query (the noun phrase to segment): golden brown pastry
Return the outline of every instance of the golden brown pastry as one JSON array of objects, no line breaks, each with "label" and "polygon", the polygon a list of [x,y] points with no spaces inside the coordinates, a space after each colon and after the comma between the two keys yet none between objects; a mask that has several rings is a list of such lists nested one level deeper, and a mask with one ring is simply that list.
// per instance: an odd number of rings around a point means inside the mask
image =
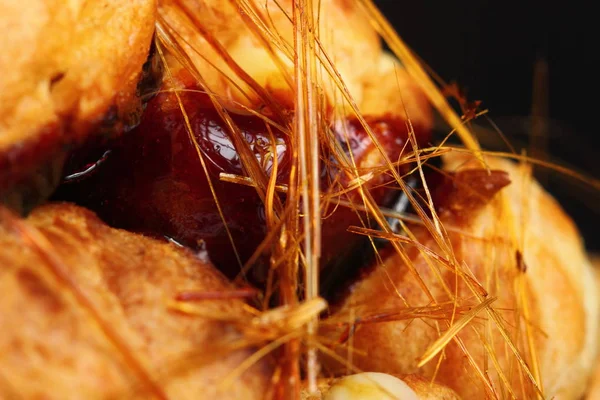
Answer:
[{"label": "golden brown pastry", "polygon": [[598,360],[596,360],[596,367],[589,383],[589,386],[586,391],[584,398],[591,400],[596,399],[600,397],[600,370]]},{"label": "golden brown pastry", "polygon": [[[69,204],[53,204],[36,209],[27,220],[16,220],[3,209],[0,224],[0,291],[0,325],[2,329],[0,340],[0,399],[47,399],[170,398],[177,399],[217,398],[224,399],[263,399],[269,392],[271,366],[265,358],[237,373],[233,370],[254,351],[252,343],[248,344],[233,321],[249,321],[243,302],[228,295],[234,288],[211,265],[178,246],[107,227],[87,210]],[[186,293],[205,294],[225,293],[224,297],[186,304],[194,311],[190,313],[173,308],[175,297]]]},{"label": "golden brown pastry", "polygon": [[[219,100],[231,109],[239,109],[241,104],[256,110],[269,105],[269,98],[285,109],[294,109],[294,26],[292,22],[292,1],[256,0],[237,2],[210,0],[159,0],[159,9],[166,31],[174,30],[173,38],[187,55],[211,92],[217,95]],[[391,114],[405,120],[407,113],[415,125],[430,129],[432,122],[431,109],[426,98],[396,59],[383,51],[380,39],[357,3],[345,0],[314,2],[315,9],[319,6],[318,18],[319,42],[324,53],[321,81],[327,103],[337,111],[335,117],[340,118],[353,114],[347,100],[334,82],[332,71],[337,71],[363,116]],[[258,29],[253,25],[257,22],[265,28]],[[237,65],[244,73],[236,72]],[[223,54],[231,58],[225,59]]]},{"label": "golden brown pastry", "polygon": [[[599,354],[596,360],[594,372],[590,380],[588,388],[586,392],[585,399],[593,400],[594,399],[600,398],[600,356]],[[593,265],[596,284],[600,286],[600,255],[596,253],[597,254],[590,254],[591,263]],[[598,341],[600,344],[600,334],[599,332]]]},{"label": "golden brown pastry", "polygon": [[61,0],[23,0],[0,2],[0,28],[3,33],[0,39],[0,137],[0,200],[18,209],[23,201],[29,207],[28,193],[10,193],[10,189],[16,185],[26,186],[22,191],[36,191],[27,184],[47,193],[51,188],[42,188],[43,182],[28,182],[34,173],[46,175],[46,179],[53,181],[59,176],[65,149],[78,142],[92,129],[113,128],[116,123],[133,124],[141,110],[138,89],[143,65],[147,60],[156,18],[156,5],[154,0],[97,0],[89,1],[77,0],[65,2]]},{"label": "golden brown pastry", "polygon": [[453,390],[443,385],[437,383],[433,383],[429,380],[426,379],[421,376],[413,374],[402,377],[402,379],[417,395],[420,400],[459,400],[460,398]]},{"label": "golden brown pastry", "polygon": [[[405,242],[408,260],[430,292],[430,299],[400,256],[392,253],[367,276],[355,284],[334,317],[338,323],[355,315],[357,323],[340,354],[344,355],[352,345],[354,362],[360,369],[397,374],[418,373],[447,385],[465,399],[505,397],[534,398],[536,393],[534,385],[499,330],[501,324],[546,398],[576,399],[583,395],[597,352],[599,305],[596,283],[576,227],[559,206],[533,179],[528,168],[495,158],[485,158],[492,170],[489,175],[473,157],[459,152],[451,152],[444,157],[445,171],[454,173],[450,186],[443,190],[443,198],[435,197],[446,240],[431,234],[421,225],[408,225],[419,248]],[[444,350],[419,367],[419,362],[450,327],[472,316],[447,345],[436,346]],[[493,312],[474,308],[486,300]],[[343,331],[328,332],[332,338],[343,338]],[[491,317],[496,314],[499,325]]]}]

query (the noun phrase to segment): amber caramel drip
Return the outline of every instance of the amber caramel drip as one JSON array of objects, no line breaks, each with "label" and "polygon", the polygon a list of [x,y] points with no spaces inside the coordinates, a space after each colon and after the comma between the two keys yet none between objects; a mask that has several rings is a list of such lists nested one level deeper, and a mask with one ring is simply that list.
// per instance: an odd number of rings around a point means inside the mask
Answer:
[{"label": "amber caramel drip", "polygon": [[496,193],[506,186],[510,184],[510,180],[509,176],[505,171],[480,169],[466,169],[449,174],[439,178],[439,182],[434,192],[434,202],[441,218],[445,221],[452,217],[458,222],[465,222],[490,201]]}]

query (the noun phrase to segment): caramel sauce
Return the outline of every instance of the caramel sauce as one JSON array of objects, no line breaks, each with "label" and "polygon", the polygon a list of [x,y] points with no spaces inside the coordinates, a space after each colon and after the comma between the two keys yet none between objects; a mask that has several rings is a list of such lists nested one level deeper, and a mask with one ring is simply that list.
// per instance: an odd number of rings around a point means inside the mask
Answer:
[{"label": "caramel sauce", "polygon": [[[244,168],[229,130],[205,94],[199,92],[188,74],[182,72],[177,77],[181,86],[188,90],[179,93],[189,119],[193,134],[208,168],[209,176],[205,175],[194,144],[190,139],[176,97],[173,93],[163,92],[150,101],[139,126],[107,146],[85,154],[74,154],[68,174],[89,168],[90,162],[111,151],[86,178],[63,185],[55,198],[75,202],[96,211],[106,222],[114,226],[152,235],[170,238],[192,249],[207,251],[211,261],[230,277],[238,275],[239,266],[222,220],[215,205],[208,183],[210,178],[220,203],[224,217],[242,262],[249,258],[267,233],[264,207],[254,188],[220,180],[220,174],[225,173],[245,176]],[[277,184],[287,184],[292,161],[291,137],[273,126],[269,131],[264,120],[256,116],[230,112],[230,116],[241,132],[260,165],[268,176],[272,173],[274,156],[278,160]],[[321,264],[329,268],[341,262],[363,237],[345,232],[349,225],[361,225],[355,211],[339,206],[322,222],[323,248]],[[332,131],[345,149],[352,152],[359,166],[370,156],[369,167],[373,167],[375,147],[358,121],[349,119],[340,124],[332,124]],[[392,161],[398,158],[407,139],[406,124],[389,116],[378,118],[366,117],[369,125]],[[250,280],[257,284],[265,280],[268,262],[265,256],[251,271]],[[329,163],[323,163],[322,189],[326,191],[333,175],[341,172]],[[379,188],[373,191],[376,201],[385,202],[390,190]],[[343,195],[347,201],[359,195],[356,191]],[[292,120],[277,121],[281,127]],[[420,141],[429,140],[423,132]],[[331,159],[327,154],[321,154],[322,159]],[[285,194],[278,194],[283,202]]]},{"label": "caramel sauce", "polygon": [[432,180],[434,183],[433,200],[438,213],[443,220],[452,219],[458,223],[465,222],[484,206],[504,187],[510,184],[510,179],[507,172],[499,170],[473,169],[467,169],[444,175]]}]

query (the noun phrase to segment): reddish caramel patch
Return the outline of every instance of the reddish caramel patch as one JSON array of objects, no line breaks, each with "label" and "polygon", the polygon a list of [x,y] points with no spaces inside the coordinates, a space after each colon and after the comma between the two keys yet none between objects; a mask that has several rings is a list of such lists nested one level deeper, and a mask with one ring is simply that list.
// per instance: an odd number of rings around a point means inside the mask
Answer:
[{"label": "reddish caramel patch", "polygon": [[[230,277],[236,276],[239,268],[222,220],[215,205],[208,183],[196,150],[188,135],[175,94],[164,92],[150,101],[140,126],[111,145],[109,155],[90,177],[79,182],[63,185],[58,197],[62,199],[73,200],[94,210],[107,222],[115,226],[159,236],[166,236],[194,249],[206,249],[211,260]],[[178,77],[181,85],[190,90],[179,93],[190,122],[192,130],[206,164],[230,232],[243,263],[249,258],[266,235],[265,209],[254,188],[221,181],[219,177],[220,172],[246,176],[230,132],[205,94],[192,91],[198,89],[186,73]],[[278,161],[277,183],[287,184],[291,165],[290,136],[272,126],[273,144],[265,121],[255,116],[230,113],[266,174],[272,174],[274,153]],[[361,224],[354,212],[339,206],[334,213],[323,221],[323,265],[339,262],[344,254],[352,249],[359,237],[346,232],[347,226]],[[368,120],[392,161],[397,159],[407,138],[407,129],[403,122],[384,117]],[[363,130],[356,121],[349,120],[346,130],[335,129],[335,133],[342,143],[345,132],[349,133],[351,149],[360,165],[365,156],[376,150]],[[263,259],[252,271],[251,280],[255,282],[265,280],[266,264]],[[329,171],[323,171],[323,190],[327,189],[332,176],[339,172],[328,163]],[[102,155],[108,148],[98,149],[83,165]],[[376,199],[381,201],[385,196],[385,191],[378,189]],[[325,154],[321,154],[322,159],[331,159]],[[283,127],[287,121],[277,121]],[[71,172],[79,170],[75,165]],[[283,202],[286,196],[280,195]]]},{"label": "reddish caramel patch", "polygon": [[433,199],[441,218],[454,216],[460,221],[465,221],[474,215],[476,211],[487,204],[494,196],[498,192],[504,187],[510,184],[510,179],[508,173],[498,170],[473,169],[469,169],[460,171],[441,177],[441,183],[434,184]]},{"label": "reddish caramel patch", "polygon": [[[388,152],[388,156],[393,157],[394,153],[398,157],[407,139],[407,134],[406,121],[397,117],[390,115],[383,115],[378,117],[370,116],[365,116],[364,119],[379,142],[382,147]],[[365,153],[376,150],[376,147],[363,127],[361,123],[356,117],[352,117],[345,120],[342,125],[335,130],[340,139],[343,143],[347,134],[349,144],[354,156],[358,159],[362,158]]]},{"label": "reddish caramel patch", "polygon": [[[357,118],[353,117],[347,119],[340,123],[336,124],[334,131],[338,139],[347,150],[351,151],[358,168],[359,173],[363,173],[374,167],[386,166],[380,151],[360,122]],[[405,120],[389,115],[383,115],[378,117],[368,116],[364,117],[373,135],[392,163],[397,162],[400,155],[404,153],[405,147],[409,150],[413,148],[407,143],[408,135],[408,129]],[[419,138],[419,144],[423,145],[428,138],[428,135],[420,134]],[[374,160],[376,165],[372,165]],[[346,180],[341,181],[346,183]]]}]

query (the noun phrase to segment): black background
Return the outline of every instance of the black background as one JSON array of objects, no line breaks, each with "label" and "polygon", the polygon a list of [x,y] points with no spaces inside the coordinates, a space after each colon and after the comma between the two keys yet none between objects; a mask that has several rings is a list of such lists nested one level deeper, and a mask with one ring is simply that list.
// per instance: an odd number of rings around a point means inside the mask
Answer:
[{"label": "black background", "polygon": [[[600,77],[596,67],[598,44],[598,21],[593,18],[592,6],[580,1],[560,2],[556,5],[535,1],[418,1],[378,0],[376,3],[402,37],[423,60],[446,81],[454,81],[467,90],[468,100],[482,100],[492,119],[500,124],[503,131],[509,136],[527,131],[518,124],[531,114],[533,75],[536,60],[544,60],[548,67],[548,85],[550,154],[598,179],[600,175],[600,147],[597,143],[597,124],[596,109],[600,105],[597,81]],[[561,202],[582,229],[588,248],[600,250],[600,235],[596,233],[600,222],[600,193],[565,184],[563,180],[546,180],[549,189]]]}]

